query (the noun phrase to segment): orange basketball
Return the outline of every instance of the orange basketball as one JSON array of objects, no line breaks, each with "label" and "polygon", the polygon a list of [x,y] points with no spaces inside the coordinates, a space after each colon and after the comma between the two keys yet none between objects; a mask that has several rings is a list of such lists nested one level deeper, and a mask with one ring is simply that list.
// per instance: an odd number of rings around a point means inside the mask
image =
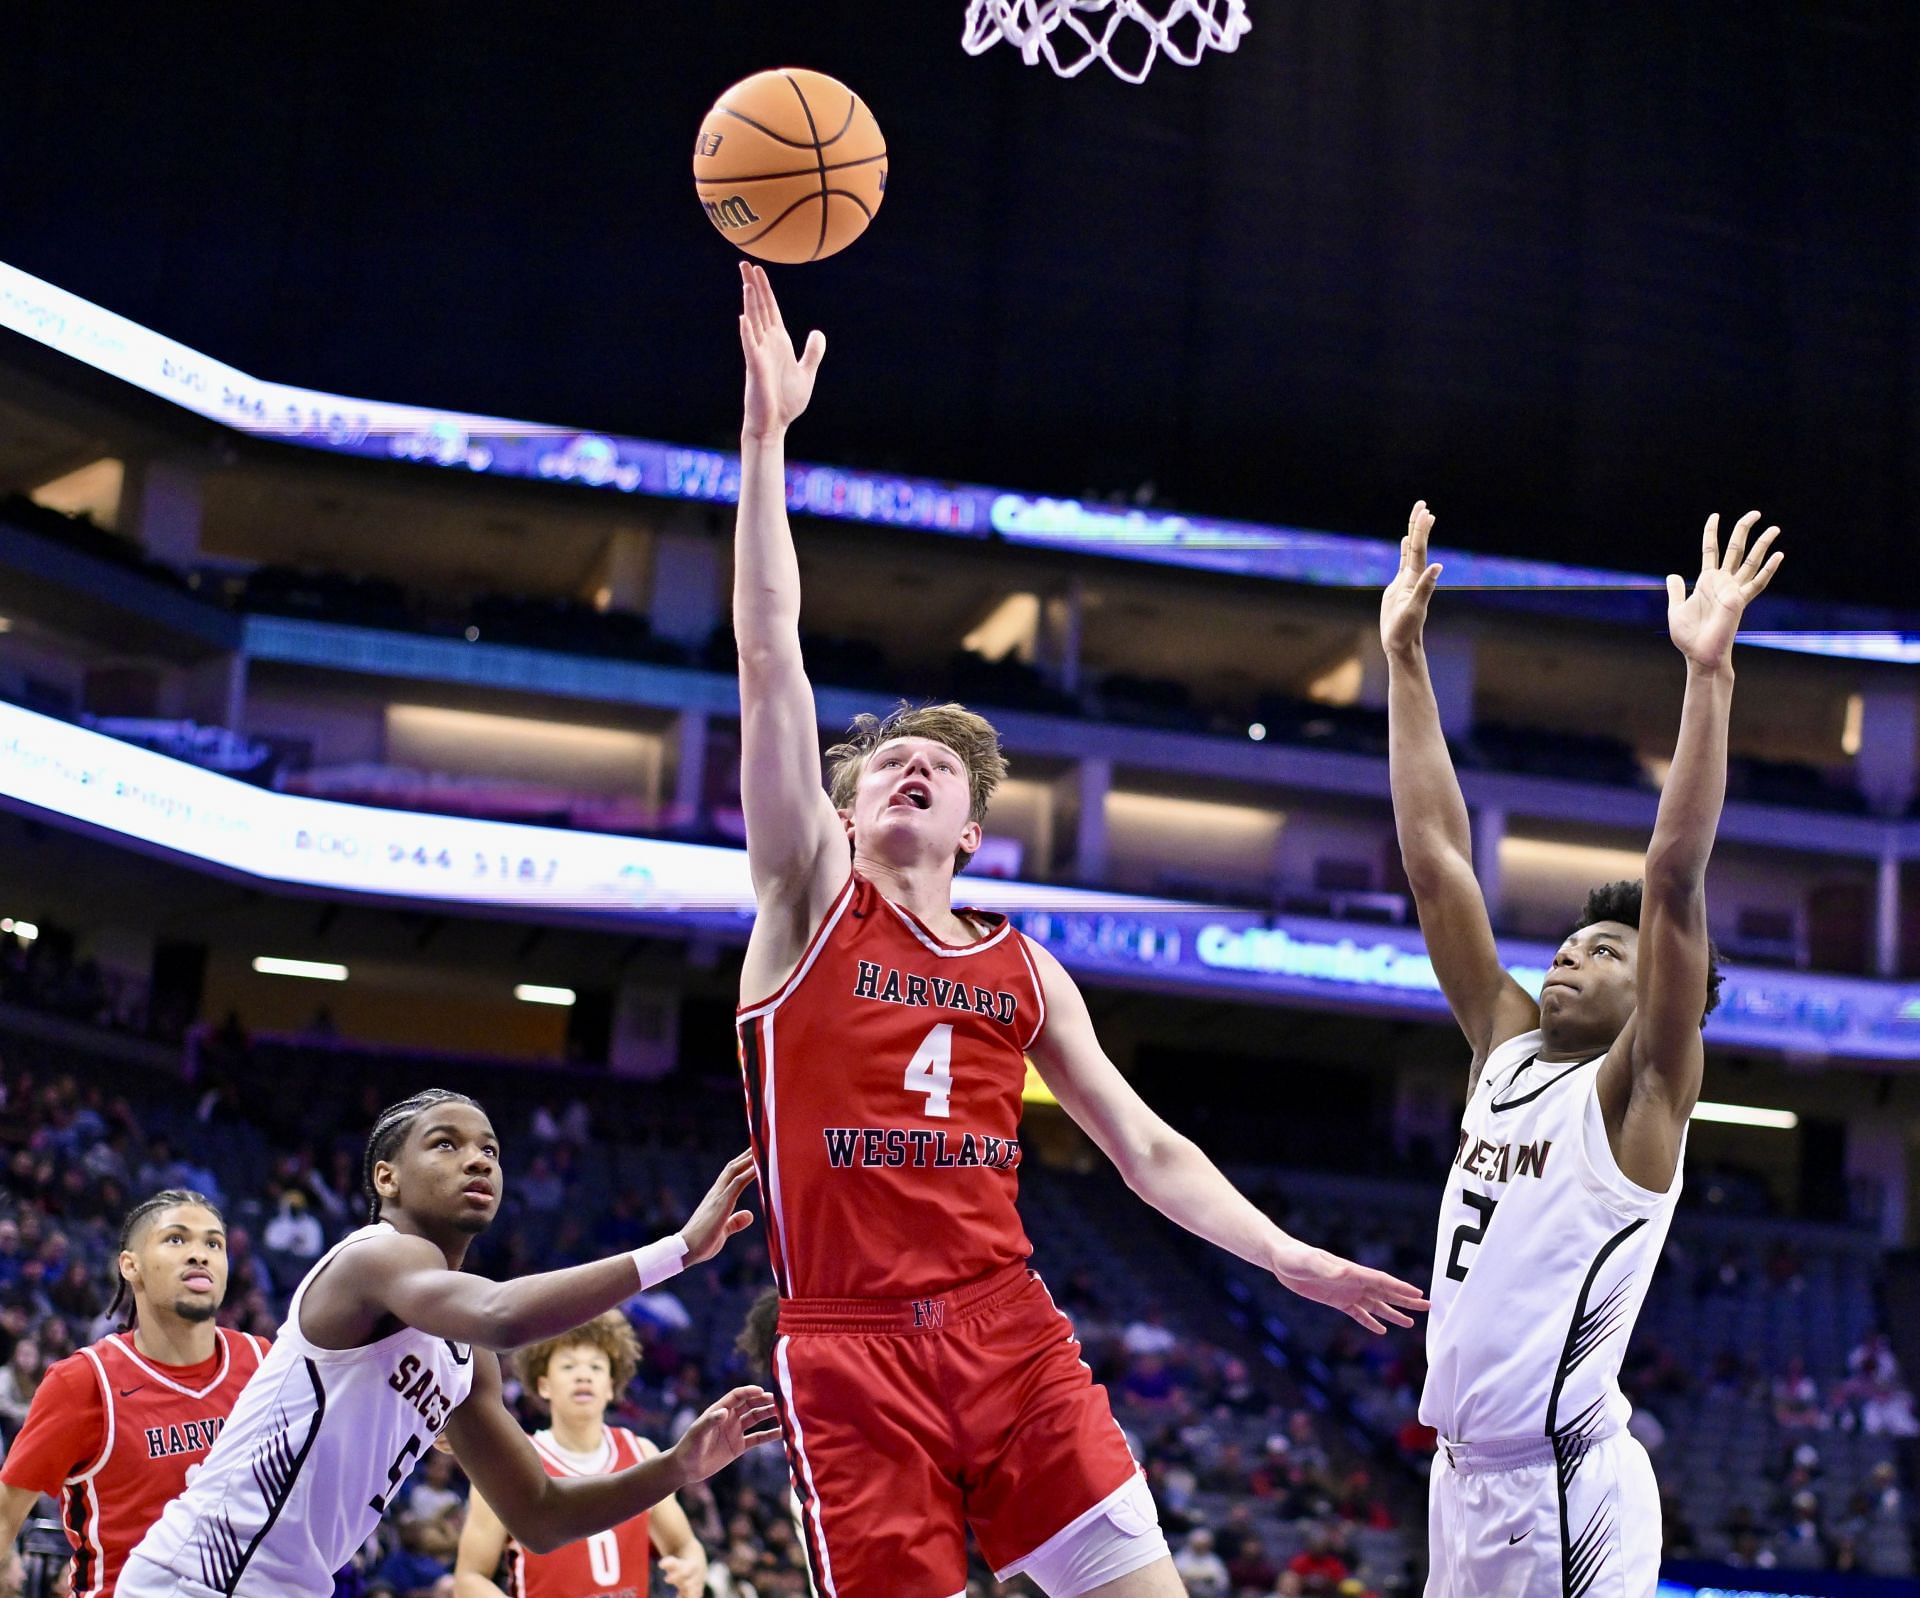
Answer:
[{"label": "orange basketball", "polygon": [[864,231],[885,196],[887,165],[885,142],[869,109],[849,88],[825,74],[798,68],[768,70],[746,78],[723,93],[701,123],[693,164],[697,195],[711,222],[738,248],[763,260],[800,264],[841,251]]}]

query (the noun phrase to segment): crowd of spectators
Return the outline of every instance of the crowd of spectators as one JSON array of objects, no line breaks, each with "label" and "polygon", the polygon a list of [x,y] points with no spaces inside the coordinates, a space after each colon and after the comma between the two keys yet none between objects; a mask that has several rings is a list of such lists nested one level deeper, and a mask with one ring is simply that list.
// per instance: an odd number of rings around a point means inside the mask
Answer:
[{"label": "crowd of spectators", "polygon": [[[1218,1311],[1169,1315],[1079,1268],[1053,1284],[1148,1473],[1178,1565],[1195,1598],[1257,1598],[1294,1592],[1354,1597],[1404,1588],[1422,1541],[1418,1481],[1435,1443],[1413,1413],[1424,1372],[1418,1337],[1367,1338],[1341,1323],[1305,1365],[1305,1384],[1226,1336]],[[203,1191],[225,1208],[231,1275],[222,1321],[271,1337],[292,1288],[331,1242],[364,1221],[359,1164],[366,1127],[376,1106],[419,1084],[365,1082],[359,1094],[291,1121],[246,1113],[271,1097],[236,1021],[200,1038],[198,1081],[106,1087],[110,1075],[0,1069],[0,1445],[11,1440],[49,1363],[115,1328],[106,1318],[119,1220],[140,1194],[171,1186]],[[1739,1506],[1726,1526],[1694,1528],[1679,1501],[1668,1504],[1668,1552],[1697,1553],[1704,1529],[1742,1565],[1871,1570],[1872,1525],[1909,1522],[1901,1472],[1881,1463],[1857,1478],[1823,1463],[1821,1445],[1835,1435],[1914,1436],[1913,1400],[1886,1337],[1874,1332],[1853,1349],[1844,1370],[1818,1373],[1796,1359],[1769,1373],[1732,1348],[1709,1368],[1687,1368],[1650,1336],[1639,1339],[1625,1375],[1640,1435],[1659,1458],[1667,1414],[1705,1393],[1764,1410],[1781,1443],[1766,1500]],[[628,1181],[586,1202],[582,1165],[611,1135],[581,1096],[565,1093],[513,1107],[507,1206],[474,1254],[476,1267],[499,1277],[602,1256],[675,1229],[693,1194]],[[763,1248],[749,1232],[717,1262],[627,1306],[647,1355],[611,1420],[669,1442],[715,1390],[765,1375],[756,1349],[732,1344],[768,1274]],[[769,1598],[808,1590],[782,1457],[764,1449],[684,1501],[709,1556],[714,1598]],[[430,1459],[343,1582],[342,1594],[444,1594],[466,1488],[451,1460]],[[1376,1266],[1419,1275],[1420,1227],[1311,1214],[1276,1191],[1262,1196],[1283,1222]],[[1672,1250],[1694,1293],[1734,1293],[1762,1278],[1777,1293],[1796,1294],[1803,1271],[1784,1242],[1754,1262],[1732,1249],[1695,1271],[1683,1244]],[[18,947],[0,939],[0,981],[69,1015],[69,981],[29,978]],[[979,1571],[969,1598],[1029,1592],[1023,1583],[996,1584]],[[530,1428],[542,1422],[537,1405],[509,1382],[509,1398]]]}]

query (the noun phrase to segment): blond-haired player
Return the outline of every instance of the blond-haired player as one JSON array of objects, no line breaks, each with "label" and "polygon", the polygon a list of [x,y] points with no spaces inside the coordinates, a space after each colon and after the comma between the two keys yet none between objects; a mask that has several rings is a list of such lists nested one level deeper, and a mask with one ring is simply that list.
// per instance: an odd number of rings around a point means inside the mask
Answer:
[{"label": "blond-haired player", "polygon": [[967,1527],[1001,1577],[1022,1571],[1054,1597],[1162,1598],[1183,1592],[1139,1471],[1064,1319],[1027,1263],[1031,1248],[1015,1209],[1025,1057],[1140,1197],[1184,1227],[1377,1331],[1425,1303],[1417,1289],[1298,1242],[1245,1200],[1198,1149],[1148,1108],[1101,1050],[1082,996],[1058,961],[999,916],[954,907],[953,876],[978,847],[989,798],[1006,769],[992,725],[951,704],[861,720],[833,757],[832,793],[823,792],[815,705],[800,646],[800,580],[786,505],[784,434],[809,403],[826,343],[816,332],[797,356],[763,270],[743,265],[740,333],[747,371],[733,603],[742,714],[742,797],[757,913],[741,978],[740,1055],[781,1308],[773,1365],[815,1587],[829,1598],[950,1598],[965,1587]]}]

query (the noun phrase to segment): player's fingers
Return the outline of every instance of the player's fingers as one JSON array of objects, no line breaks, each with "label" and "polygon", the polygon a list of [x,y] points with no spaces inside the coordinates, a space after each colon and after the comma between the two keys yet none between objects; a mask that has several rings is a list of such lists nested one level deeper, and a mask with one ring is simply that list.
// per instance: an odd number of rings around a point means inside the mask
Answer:
[{"label": "player's fingers", "polygon": [[1367,1310],[1361,1306],[1356,1306],[1349,1311],[1350,1316],[1375,1335],[1384,1335],[1385,1327]]},{"label": "player's fingers", "polygon": [[1381,1320],[1403,1328],[1411,1328],[1414,1324],[1413,1319],[1402,1311],[1382,1304],[1376,1312]]},{"label": "player's fingers", "polygon": [[1757,572],[1780,532],[1779,526],[1770,526],[1749,548],[1737,574],[1743,582],[1750,580]]},{"label": "player's fingers", "polygon": [[1719,563],[1718,526],[1718,512],[1709,515],[1705,524],[1702,540],[1702,572],[1716,569]]},{"label": "player's fingers", "polygon": [[748,1211],[737,1211],[729,1216],[725,1228],[725,1235],[731,1237],[751,1225],[754,1218],[752,1213]]},{"label": "player's fingers", "polygon": [[1757,597],[1768,585],[1784,558],[1784,552],[1775,552],[1768,559],[1755,578],[1745,585],[1747,599]]},{"label": "player's fingers", "polygon": [[817,371],[826,351],[826,338],[823,332],[816,329],[809,333],[800,362],[802,369],[809,373]]},{"label": "player's fingers", "polygon": [[1738,519],[1725,551],[1723,569],[1731,573],[1738,571],[1744,558],[1751,529],[1759,521],[1760,513],[1753,509]]},{"label": "player's fingers", "polygon": [[1421,575],[1416,590],[1418,597],[1423,600],[1431,598],[1444,567],[1439,563],[1431,563]]},{"label": "player's fingers", "polygon": [[1685,603],[1686,595],[1686,587],[1684,579],[1676,574],[1668,574],[1665,580],[1668,600],[1670,610],[1677,608]]},{"label": "player's fingers", "polygon": [[1412,1311],[1425,1311],[1431,1308],[1431,1302],[1424,1293],[1405,1284],[1397,1284],[1387,1293],[1390,1301],[1402,1308]]}]

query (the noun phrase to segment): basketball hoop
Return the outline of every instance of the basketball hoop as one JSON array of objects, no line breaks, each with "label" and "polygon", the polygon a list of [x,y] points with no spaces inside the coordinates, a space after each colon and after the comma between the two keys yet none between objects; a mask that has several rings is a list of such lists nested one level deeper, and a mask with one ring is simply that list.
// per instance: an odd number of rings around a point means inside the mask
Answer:
[{"label": "basketball hoop", "polygon": [[[1028,66],[1042,58],[1062,77],[1075,77],[1097,58],[1124,80],[1139,84],[1162,52],[1181,65],[1195,65],[1208,49],[1232,53],[1249,27],[1245,0],[969,0],[963,45],[970,55],[979,55],[1003,39],[1017,46]],[[1138,65],[1127,65],[1138,54]]]}]

